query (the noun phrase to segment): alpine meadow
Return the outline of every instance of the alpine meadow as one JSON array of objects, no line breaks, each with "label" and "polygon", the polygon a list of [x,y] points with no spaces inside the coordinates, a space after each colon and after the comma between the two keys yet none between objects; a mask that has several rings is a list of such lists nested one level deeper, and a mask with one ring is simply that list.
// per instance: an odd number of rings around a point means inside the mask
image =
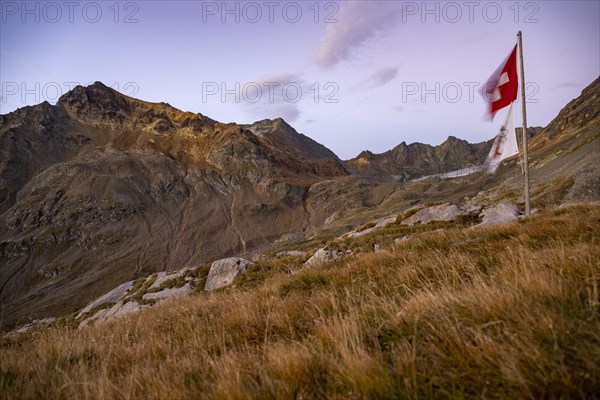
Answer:
[{"label": "alpine meadow", "polygon": [[600,8],[599,2],[286,1],[264,2],[160,1],[78,2],[2,1],[0,10],[0,399],[155,400],[183,399],[596,399],[600,393]]}]

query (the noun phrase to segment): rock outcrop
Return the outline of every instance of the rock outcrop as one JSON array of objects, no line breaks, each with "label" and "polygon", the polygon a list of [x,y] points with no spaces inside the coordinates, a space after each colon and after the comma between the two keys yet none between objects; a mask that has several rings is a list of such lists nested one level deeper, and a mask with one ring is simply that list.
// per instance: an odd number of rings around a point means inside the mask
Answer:
[{"label": "rock outcrop", "polygon": [[183,265],[197,265],[233,254],[245,254],[286,234],[305,231],[310,224],[319,224],[331,215],[328,211],[311,216],[323,206],[307,207],[309,186],[324,179],[335,179],[348,175],[344,165],[330,150],[296,131],[281,119],[261,121],[251,125],[220,123],[200,114],[181,111],[165,103],[152,103],[134,99],[97,82],[86,87],[79,86],[62,96],[54,106],[44,103],[0,116],[0,238],[0,301],[3,305],[1,324],[9,326],[40,315],[59,315],[74,311],[92,300],[94,293],[108,290],[141,274],[179,269]]},{"label": "rock outcrop", "polygon": [[83,315],[88,313],[93,310],[93,309],[108,303],[116,303],[122,299],[133,286],[133,281],[128,281],[118,286],[114,289],[105,294],[89,304],[84,308],[77,314],[76,318],[81,318]]},{"label": "rock outcrop", "polygon": [[450,203],[429,207],[422,209],[406,219],[401,224],[411,226],[417,223],[426,224],[435,221],[453,221],[456,217],[462,213],[458,206]]},{"label": "rock outcrop", "polygon": [[163,300],[190,295],[196,290],[190,283],[186,283],[185,285],[179,288],[167,288],[157,292],[148,293],[143,295],[142,298],[144,300]]},{"label": "rock outcrop", "polygon": [[282,251],[277,253],[276,256],[277,257],[297,257],[306,255],[306,252],[302,251],[292,250],[288,251]]},{"label": "rock outcrop", "polygon": [[163,272],[152,274],[147,277],[124,283],[95,300],[78,312],[75,318],[81,328],[86,326],[93,322],[109,320],[138,312],[153,305],[169,299],[190,295],[194,293],[203,277],[201,275],[202,267],[187,267],[172,273]]},{"label": "rock outcrop", "polygon": [[482,222],[475,226],[479,227],[495,225],[507,223],[514,221],[520,214],[517,208],[513,204],[507,203],[501,203],[484,208],[481,214],[482,218]]},{"label": "rock outcrop", "polygon": [[338,250],[328,250],[325,248],[321,248],[316,251],[304,264],[305,267],[312,267],[316,266],[333,261],[340,257],[343,253]]},{"label": "rock outcrop", "polygon": [[229,286],[234,282],[235,278],[246,271],[247,267],[253,264],[253,263],[245,259],[236,257],[232,257],[215,261],[212,263],[206,282],[204,290],[209,291]]},{"label": "rock outcrop", "polygon": [[144,309],[149,307],[149,305],[142,305],[135,301],[119,301],[110,308],[102,309],[96,312],[91,316],[81,321],[78,328],[82,329],[94,322],[110,320],[137,313]]}]

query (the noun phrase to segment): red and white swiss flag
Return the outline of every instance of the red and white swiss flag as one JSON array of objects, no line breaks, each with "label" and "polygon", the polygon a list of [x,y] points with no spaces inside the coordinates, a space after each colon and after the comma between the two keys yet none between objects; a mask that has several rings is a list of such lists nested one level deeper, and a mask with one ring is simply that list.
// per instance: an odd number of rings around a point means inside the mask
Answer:
[{"label": "red and white swiss flag", "polygon": [[497,111],[511,104],[517,98],[518,88],[517,63],[517,47],[516,45],[508,57],[492,75],[484,86],[482,91],[486,101],[489,101],[488,115],[492,120]]}]

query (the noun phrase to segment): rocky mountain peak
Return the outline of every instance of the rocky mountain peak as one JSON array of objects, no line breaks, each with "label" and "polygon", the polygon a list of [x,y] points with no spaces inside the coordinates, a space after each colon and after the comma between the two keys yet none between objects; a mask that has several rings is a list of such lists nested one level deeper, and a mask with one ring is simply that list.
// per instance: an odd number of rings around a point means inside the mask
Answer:
[{"label": "rocky mountain peak", "polygon": [[451,135],[447,137],[447,139],[443,142],[446,143],[464,142],[466,142],[465,140],[457,138],[457,137]]},{"label": "rocky mountain peak", "polygon": [[131,111],[131,105],[126,96],[105,85],[100,82],[96,82],[88,86],[77,86],[73,89],[60,97],[57,103],[57,107],[63,108],[73,115],[86,115],[87,117],[108,118],[122,122]]},{"label": "rocky mountain peak", "polygon": [[270,119],[264,119],[253,123],[248,125],[242,125],[244,128],[249,130],[258,136],[265,135],[271,135],[276,132],[284,132],[289,134],[294,135],[298,134],[293,127],[288,124],[284,119],[280,118],[276,118],[272,120]]},{"label": "rocky mountain peak", "polygon": [[291,157],[298,160],[307,159],[319,160],[328,158],[338,160],[337,156],[331,150],[308,137],[298,132],[282,118],[277,118],[272,120],[268,119],[258,121],[250,125],[242,125],[243,128],[248,130],[258,137],[262,144],[270,148],[276,148],[286,153],[286,157]]}]

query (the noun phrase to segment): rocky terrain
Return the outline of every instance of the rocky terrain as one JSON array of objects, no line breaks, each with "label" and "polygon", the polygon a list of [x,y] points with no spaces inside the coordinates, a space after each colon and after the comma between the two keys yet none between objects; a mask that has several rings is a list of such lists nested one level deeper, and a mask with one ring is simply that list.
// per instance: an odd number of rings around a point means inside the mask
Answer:
[{"label": "rocky terrain", "polygon": [[[354,158],[348,161],[347,165],[353,172],[377,181],[402,182],[424,176],[445,173],[483,164],[490,150],[493,139],[480,143],[472,144],[450,135],[441,145],[435,146],[419,143],[407,144],[403,142],[389,151],[379,154],[375,154],[369,151],[364,151]],[[533,127],[528,129],[528,137],[532,138],[541,131],[542,127]],[[517,135],[521,135],[522,129],[517,129]]]},{"label": "rocky terrain", "polygon": [[369,151],[364,151],[355,158],[348,161],[348,165],[358,173],[379,180],[384,180],[406,181],[424,175],[430,175],[446,171],[456,170],[474,165],[481,165],[485,159],[490,148],[489,143],[485,142],[476,144],[471,144],[466,141],[450,136],[445,142],[438,146],[434,146],[418,143],[407,144],[403,142],[387,152],[380,154],[375,154]]},{"label": "rocky terrain", "polygon": [[[390,215],[357,227],[352,231],[329,241],[327,245],[311,253],[299,251],[278,252],[275,258],[305,259],[303,267],[308,268],[321,266],[344,258],[371,251],[378,252],[401,243],[409,243],[412,239],[411,234],[433,231],[438,227],[433,223],[457,223],[474,228],[499,225],[509,223],[522,216],[516,207],[509,203],[502,203],[484,208],[471,206],[461,207],[451,203],[429,206],[417,206],[399,214]],[[170,299],[194,294],[203,291],[207,292],[235,285],[236,278],[244,274],[255,264],[251,261],[237,256],[214,261],[210,264],[184,268],[178,271],[156,273],[123,283],[94,300],[76,313],[62,317],[80,328],[134,314]],[[40,325],[54,324],[56,317],[36,320],[9,333],[8,336],[26,332]],[[368,237],[377,242],[365,247],[365,241]]]},{"label": "rocky terrain", "polygon": [[16,315],[63,312],[118,283],[149,272],[179,269],[181,265],[202,263],[223,256],[241,254],[290,232],[305,230],[312,217],[308,208],[308,189],[315,181],[349,175],[340,160],[323,146],[297,133],[282,120],[263,121],[251,126],[218,123],[202,115],[182,112],[166,104],[152,104],[127,97],[97,82],[89,87],[78,87],[61,97],[55,107],[45,103],[3,116],[0,125],[2,160],[0,167],[2,198],[0,223],[3,227],[0,245],[0,293],[3,321],[11,321]]},{"label": "rocky terrain", "polygon": [[[312,254],[332,240],[365,223],[385,216],[389,218],[426,203],[453,203],[462,210],[480,209],[505,201],[522,206],[522,179],[516,158],[506,161],[495,176],[476,174],[450,180],[432,179],[416,182],[403,182],[420,176],[479,163],[487,154],[487,143],[473,144],[452,137],[439,147],[404,143],[381,156],[366,152],[344,163],[327,148],[298,133],[281,119],[260,121],[250,125],[223,124],[200,114],[183,112],[163,103],[149,103],[128,97],[98,83],[87,87],[78,87],[61,97],[55,106],[44,103],[0,116],[0,227],[0,281],[1,321],[4,329],[27,321],[70,314],[118,286],[129,296],[142,296],[135,302],[141,307],[160,300],[164,289],[178,289],[170,295],[195,291],[211,262],[228,257],[257,258],[281,253]],[[598,177],[600,84],[598,79],[531,141],[532,207],[556,206],[567,201],[600,200]],[[101,304],[104,316],[128,311],[122,296]],[[177,283],[149,288],[160,278],[168,276]]]}]

